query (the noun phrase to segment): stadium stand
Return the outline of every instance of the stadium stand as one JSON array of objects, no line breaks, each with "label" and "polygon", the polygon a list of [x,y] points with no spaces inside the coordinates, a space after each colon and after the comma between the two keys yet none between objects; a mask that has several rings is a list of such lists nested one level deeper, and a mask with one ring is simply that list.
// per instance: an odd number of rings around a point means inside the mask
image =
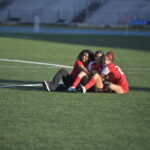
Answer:
[{"label": "stadium stand", "polygon": [[30,16],[34,14],[40,9],[45,6],[48,0],[32,0],[28,1],[24,0],[13,0],[15,1],[4,10],[8,13],[8,18],[9,20],[14,19],[22,20],[23,18],[28,16],[30,19]]},{"label": "stadium stand", "polygon": [[34,16],[39,16],[41,24],[42,23],[56,23],[60,21],[71,22],[79,13],[85,9],[94,1],[97,1],[95,0],[67,0],[69,1],[63,0],[32,0],[28,1],[24,0],[13,0],[13,3],[10,5],[4,10],[0,12],[0,14],[2,14],[0,18],[1,21],[12,20],[17,20],[24,23],[32,23],[34,19]]},{"label": "stadium stand", "polygon": [[[80,12],[87,7],[87,0],[79,0],[73,1],[75,0],[70,0],[66,2],[66,0],[58,0],[60,1],[55,1],[55,3],[51,4],[47,4],[47,5],[44,9],[40,11],[40,15],[39,15],[41,22],[48,23],[64,22],[68,22],[68,23]],[[90,1],[92,0],[88,0]]]},{"label": "stadium stand", "polygon": [[[39,10],[43,9],[47,4],[49,0],[32,0],[28,1],[24,0],[12,0],[13,2],[3,10],[1,11],[0,12],[0,21],[3,22],[9,20],[16,20],[21,21],[25,19],[26,21],[27,23],[29,19],[32,23],[33,21],[33,16],[38,15]],[[50,0],[51,2],[54,1],[54,0]],[[58,0],[55,0],[56,1]]]},{"label": "stadium stand", "polygon": [[150,20],[150,1],[148,0],[127,0],[126,1],[122,0],[110,0],[101,7],[91,16],[84,22],[84,24],[101,25],[110,25],[108,26],[115,25],[123,25],[127,24],[127,23],[130,19],[143,20]]},{"label": "stadium stand", "polygon": [[35,16],[39,16],[40,23],[52,24],[63,23],[68,24],[76,22],[79,22],[83,24],[90,25],[106,25],[110,26],[115,25],[126,25],[129,21],[131,25],[137,23],[142,23],[149,22],[150,20],[150,0],[27,0],[0,0],[0,22],[15,21],[21,23],[33,23],[34,21]]},{"label": "stadium stand", "polygon": [[14,0],[0,0],[0,22],[4,21],[8,18],[8,14],[4,9],[10,4],[12,4],[10,3]]},{"label": "stadium stand", "polygon": [[11,4],[11,0],[0,0],[0,8],[2,9],[6,7],[10,2]]}]

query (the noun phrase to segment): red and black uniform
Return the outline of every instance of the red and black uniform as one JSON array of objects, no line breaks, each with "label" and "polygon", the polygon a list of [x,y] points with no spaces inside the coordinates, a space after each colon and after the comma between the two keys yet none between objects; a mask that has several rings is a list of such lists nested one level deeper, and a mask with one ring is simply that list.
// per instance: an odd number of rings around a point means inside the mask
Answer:
[{"label": "red and black uniform", "polygon": [[108,81],[112,82],[113,83],[121,86],[124,92],[124,93],[128,93],[129,91],[128,81],[127,80],[125,75],[120,68],[121,67],[119,67],[116,65],[112,63],[108,64],[110,65],[105,66],[103,70],[102,69],[102,74],[103,74],[109,77]]},{"label": "red and black uniform", "polygon": [[54,91],[58,88],[59,84],[59,83],[61,80],[62,78],[65,88],[65,89],[69,89],[67,88],[70,87],[73,83],[76,78],[81,70],[80,71],[79,66],[83,66],[87,67],[83,64],[83,62],[79,60],[76,60],[72,71],[71,73],[67,73],[69,72],[65,69],[60,69],[53,78],[51,82],[49,83],[49,87],[51,91]]}]

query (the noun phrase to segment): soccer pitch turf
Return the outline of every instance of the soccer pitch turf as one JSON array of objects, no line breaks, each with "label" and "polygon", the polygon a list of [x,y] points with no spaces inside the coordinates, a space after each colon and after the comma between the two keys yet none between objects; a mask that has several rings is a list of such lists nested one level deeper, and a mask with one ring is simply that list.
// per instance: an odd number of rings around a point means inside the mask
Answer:
[{"label": "soccer pitch turf", "polygon": [[[101,48],[105,53],[109,50],[113,50],[116,56],[115,63],[121,67],[127,76],[130,87],[130,93],[122,95],[112,94],[87,93],[84,95],[80,93],[50,92],[44,91],[42,87],[27,87],[5,88],[0,88],[0,150],[42,150],[97,150],[148,150],[150,146],[150,90],[150,82],[149,78],[150,70],[150,37],[120,36],[85,35],[59,35],[13,34],[6,34],[2,33],[0,37],[0,59],[12,59],[46,63],[66,65],[72,66],[79,52],[83,49],[91,49],[94,51]],[[53,67],[41,65],[0,61],[0,85],[7,85],[33,83],[40,83],[44,80],[50,80],[59,69],[58,67]]]}]

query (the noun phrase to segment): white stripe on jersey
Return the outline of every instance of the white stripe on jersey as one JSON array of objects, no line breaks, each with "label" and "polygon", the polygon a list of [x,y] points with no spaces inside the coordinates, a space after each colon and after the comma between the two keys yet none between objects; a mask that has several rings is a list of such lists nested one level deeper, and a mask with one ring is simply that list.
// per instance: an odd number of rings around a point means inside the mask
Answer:
[{"label": "white stripe on jersey", "polygon": [[88,64],[88,67],[87,67],[90,72],[92,69],[92,65],[96,62],[92,61]]},{"label": "white stripe on jersey", "polygon": [[106,66],[105,66],[102,71],[101,73],[105,75],[108,75],[110,72],[109,68]]}]

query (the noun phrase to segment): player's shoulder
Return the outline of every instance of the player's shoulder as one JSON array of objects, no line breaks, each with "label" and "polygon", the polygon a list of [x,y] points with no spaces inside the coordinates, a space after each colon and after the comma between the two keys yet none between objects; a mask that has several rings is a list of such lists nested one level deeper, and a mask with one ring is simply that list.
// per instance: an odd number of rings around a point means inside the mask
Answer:
[{"label": "player's shoulder", "polygon": [[109,70],[108,66],[104,66],[101,72],[102,74],[107,75],[110,73],[110,68]]},{"label": "player's shoulder", "polygon": [[75,63],[77,65],[83,65],[83,62],[80,60],[76,60]]},{"label": "player's shoulder", "polygon": [[109,63],[111,64],[107,65],[108,69],[110,70],[114,69],[116,65],[113,63]]},{"label": "player's shoulder", "polygon": [[94,61],[90,61],[87,68],[90,70],[91,70],[93,65]]},{"label": "player's shoulder", "polygon": [[94,63],[94,61],[90,61],[88,65],[93,65]]}]

